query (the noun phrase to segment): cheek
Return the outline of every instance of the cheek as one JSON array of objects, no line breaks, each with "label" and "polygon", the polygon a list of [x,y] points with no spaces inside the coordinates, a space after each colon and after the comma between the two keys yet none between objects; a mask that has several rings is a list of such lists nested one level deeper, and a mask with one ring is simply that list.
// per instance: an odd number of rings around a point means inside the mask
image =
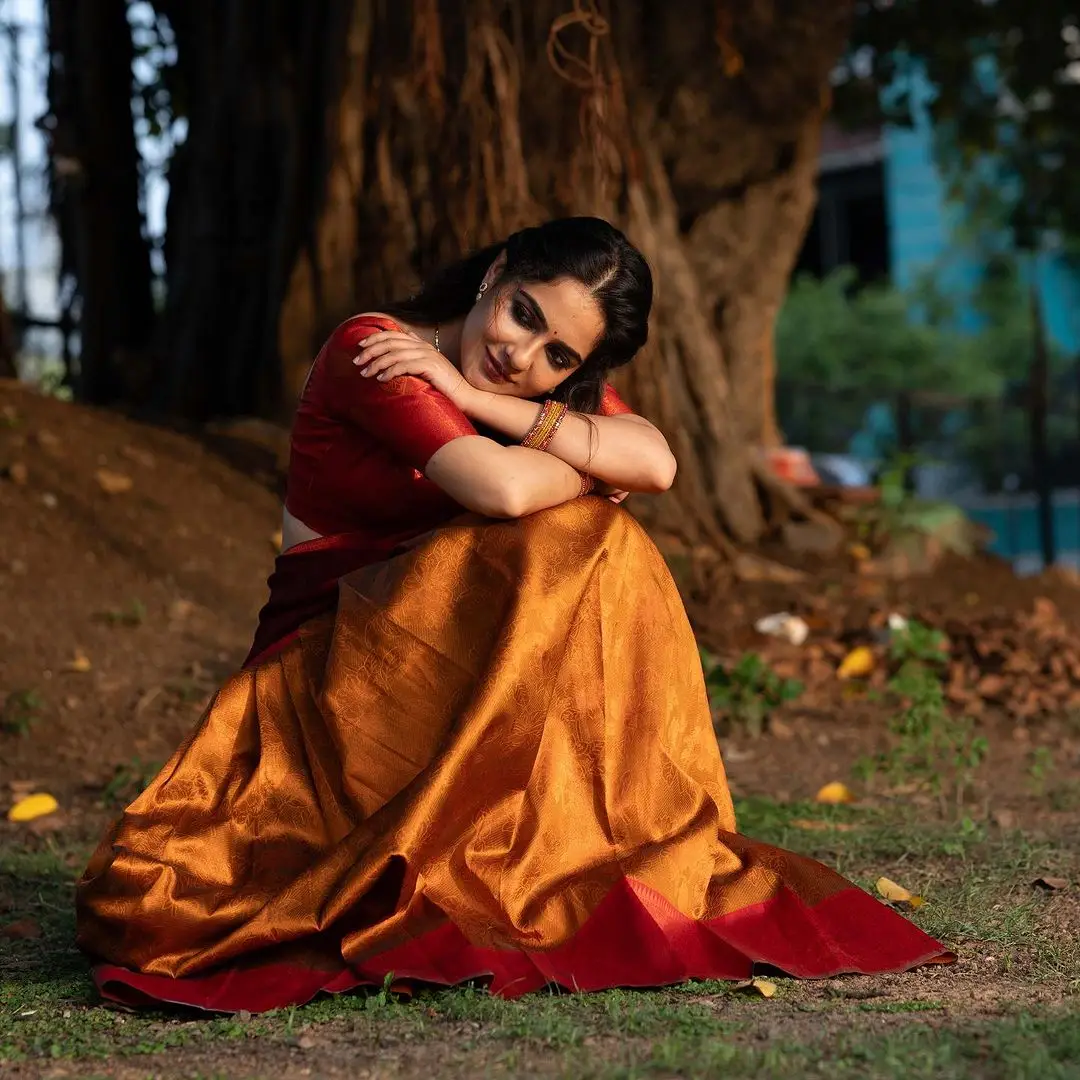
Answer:
[{"label": "cheek", "polygon": [[463,365],[474,362],[476,357],[483,351],[485,339],[487,335],[486,316],[474,308],[468,315],[462,328],[461,349],[461,357]]},{"label": "cheek", "polygon": [[534,369],[531,373],[532,392],[529,396],[538,396],[549,393],[562,383],[568,375],[553,370],[545,363],[538,366],[539,370]]},{"label": "cheek", "polygon": [[505,343],[515,341],[522,336],[523,331],[511,314],[509,304],[496,298],[490,304],[483,316],[483,333],[486,340],[492,343]]}]

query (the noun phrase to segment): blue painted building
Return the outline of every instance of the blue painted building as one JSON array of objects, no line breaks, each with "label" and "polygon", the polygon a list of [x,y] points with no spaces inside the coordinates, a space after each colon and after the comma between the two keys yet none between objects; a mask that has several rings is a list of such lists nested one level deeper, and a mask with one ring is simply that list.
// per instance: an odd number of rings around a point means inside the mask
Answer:
[{"label": "blue painted building", "polygon": [[[976,251],[961,241],[965,207],[951,199],[934,157],[934,133],[926,113],[917,106],[914,125],[851,133],[830,126],[823,141],[819,183],[820,201],[796,270],[820,276],[845,263],[858,267],[863,280],[888,280],[901,288],[913,285],[922,271],[936,266],[940,283],[959,298],[970,296],[983,271]],[[1041,559],[1033,495],[1020,494],[958,498],[972,516],[990,526],[997,536],[993,548],[1025,569],[1036,569]],[[1080,278],[1061,256],[1047,251],[1033,261],[1049,337],[1067,355],[1080,356]],[[1080,564],[1080,493],[1060,490],[1055,497],[1055,533],[1061,560]],[[977,313],[960,305],[960,323],[976,326]],[[1076,483],[1080,486],[1080,456]]]},{"label": "blue painted building", "polygon": [[[901,288],[912,285],[920,271],[935,265],[942,267],[942,284],[954,285],[959,295],[970,294],[982,271],[974,251],[966,251],[958,238],[964,216],[963,205],[950,201],[944,180],[934,160],[933,132],[926,114],[918,114],[913,127],[886,126],[879,130],[848,133],[831,126],[826,130],[821,160],[819,204],[797,268],[821,275],[844,263],[857,266],[865,280],[887,278]],[[1037,258],[1037,273],[1048,329],[1053,340],[1066,353],[1080,353],[1080,278],[1061,257],[1049,252]]]}]

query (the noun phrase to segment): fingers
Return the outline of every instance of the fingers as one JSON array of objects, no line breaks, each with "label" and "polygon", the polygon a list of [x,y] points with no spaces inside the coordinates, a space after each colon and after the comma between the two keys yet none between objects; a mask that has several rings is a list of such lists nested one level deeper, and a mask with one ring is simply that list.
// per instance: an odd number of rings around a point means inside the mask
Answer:
[{"label": "fingers", "polygon": [[361,355],[376,356],[397,348],[406,347],[414,348],[419,347],[429,347],[425,341],[417,335],[394,331],[381,331],[369,335],[359,342],[357,346]]},{"label": "fingers", "polygon": [[423,376],[429,373],[429,364],[426,357],[422,356],[414,357],[400,357],[386,358],[361,370],[362,376],[368,378],[374,377],[378,381],[386,381],[404,375],[412,375]]},{"label": "fingers", "polygon": [[414,340],[401,340],[377,342],[368,345],[366,341],[361,344],[361,350],[353,362],[366,363],[379,357],[401,352],[403,350],[414,352],[418,350],[418,343]]},{"label": "fingers", "polygon": [[378,331],[364,337],[359,343],[357,347],[364,348],[370,345],[391,340],[401,340],[409,342],[414,342],[424,340],[418,335],[401,331]]},{"label": "fingers", "polygon": [[366,355],[362,355],[354,359],[353,363],[361,368],[361,374],[365,377],[379,376],[389,369],[402,364],[425,367],[430,363],[430,357],[427,351],[420,349],[407,350],[399,347],[392,352],[373,358]]}]

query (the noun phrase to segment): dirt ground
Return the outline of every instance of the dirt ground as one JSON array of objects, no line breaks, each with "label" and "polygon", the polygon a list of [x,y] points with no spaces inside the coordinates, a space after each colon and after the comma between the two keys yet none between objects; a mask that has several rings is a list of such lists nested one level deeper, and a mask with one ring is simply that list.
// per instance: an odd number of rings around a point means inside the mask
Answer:
[{"label": "dirt ground", "polygon": [[220,676],[239,665],[247,651],[273,560],[273,535],[281,525],[278,495],[193,439],[39,396],[9,385],[0,390],[0,468],[7,472],[0,489],[0,700],[13,693],[32,695],[25,735],[0,737],[0,784],[33,778],[68,805],[104,787],[120,768],[164,759],[197,717]]},{"label": "dirt ground", "polygon": [[[204,442],[107,413],[70,405],[7,383],[0,390],[0,701],[9,700],[8,724],[21,730],[0,735],[0,788],[32,782],[53,794],[73,814],[95,807],[110,784],[121,787],[164,760],[196,720],[217,685],[246,655],[272,563],[281,508],[270,456],[252,455],[238,468]],[[938,623],[960,611],[968,620],[1027,608],[1051,595],[1064,618],[1080,632],[1080,588],[1064,578],[1017,578],[997,559],[949,560],[934,576],[868,585],[841,562],[815,567],[812,584],[729,583],[719,594],[693,600],[690,611],[710,648],[730,654],[751,648],[780,663],[793,649],[755,633],[753,623],[761,615],[782,610],[806,613],[811,623],[828,606],[828,645],[835,653],[889,610]],[[787,708],[774,736],[758,741],[729,736],[724,747],[732,783],[740,792],[806,798],[881,741],[881,710],[871,701],[839,693],[835,696],[812,696]],[[1053,746],[1065,774],[1080,763],[1080,727],[1067,716],[1024,722],[992,712],[985,717],[992,751],[982,779],[996,806],[1031,803],[1023,779],[1034,746]]]}]

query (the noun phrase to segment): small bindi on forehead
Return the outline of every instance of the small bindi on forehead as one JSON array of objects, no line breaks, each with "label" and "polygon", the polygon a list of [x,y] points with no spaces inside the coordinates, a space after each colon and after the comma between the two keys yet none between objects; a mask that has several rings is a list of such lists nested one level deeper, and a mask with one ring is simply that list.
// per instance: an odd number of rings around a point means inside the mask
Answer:
[{"label": "small bindi on forehead", "polygon": [[550,332],[585,357],[594,348],[603,332],[603,322],[598,303],[585,286],[572,279],[562,279],[555,282],[530,285],[527,290],[542,310]]}]

